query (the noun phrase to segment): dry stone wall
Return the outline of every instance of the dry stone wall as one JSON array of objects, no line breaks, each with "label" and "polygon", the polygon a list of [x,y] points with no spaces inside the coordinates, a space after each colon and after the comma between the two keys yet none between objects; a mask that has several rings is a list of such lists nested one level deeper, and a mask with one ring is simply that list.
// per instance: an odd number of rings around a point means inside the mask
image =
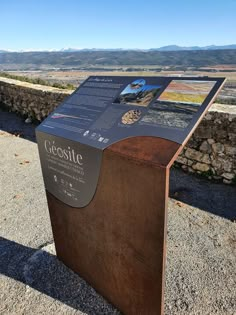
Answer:
[{"label": "dry stone wall", "polygon": [[73,92],[69,90],[61,90],[56,88],[45,86],[32,84],[11,79],[4,78],[0,78],[0,102],[11,111],[14,111],[20,113],[25,116],[41,121],[59,104],[69,95]]},{"label": "dry stone wall", "polygon": [[[176,164],[186,171],[203,175],[211,179],[220,180],[228,184],[236,184],[236,106],[232,105],[228,105],[214,104],[208,112],[196,130],[178,158]],[[0,103],[12,111],[18,112],[28,117],[41,121],[59,104],[68,96],[72,93],[72,91],[37,85],[34,85],[10,79],[0,78]]]},{"label": "dry stone wall", "polygon": [[222,180],[226,183],[236,183],[236,106],[230,105],[214,104],[205,116],[201,123],[195,131],[180,155],[177,160],[177,163],[185,170],[194,173],[201,174],[211,179]]}]

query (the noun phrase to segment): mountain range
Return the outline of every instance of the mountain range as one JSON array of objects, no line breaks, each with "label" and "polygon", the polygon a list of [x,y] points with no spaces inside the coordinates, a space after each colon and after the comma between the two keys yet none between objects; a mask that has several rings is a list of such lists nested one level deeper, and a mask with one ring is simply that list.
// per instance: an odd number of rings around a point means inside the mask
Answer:
[{"label": "mountain range", "polygon": [[21,52],[66,52],[87,51],[188,51],[209,50],[221,50],[232,49],[236,49],[236,44],[233,44],[229,45],[220,45],[198,46],[187,46],[169,45],[157,48],[143,49],[134,49],[112,48],[82,48],[84,49],[76,48],[63,48],[58,50],[56,49],[35,50],[35,49],[20,50],[16,51],[12,50],[8,50],[0,49],[0,53]]},{"label": "mountain range", "polygon": [[153,48],[149,50],[166,51],[186,51],[205,50],[215,50],[236,49],[236,44],[231,44],[233,45],[225,45],[219,46],[215,45],[203,46],[204,47],[198,46],[191,46],[189,47],[185,46],[171,45],[165,46],[158,48]]},{"label": "mountain range", "polygon": [[6,52],[0,53],[0,71],[9,70],[30,70],[47,69],[51,68],[58,69],[86,69],[91,68],[95,69],[96,67],[100,69],[106,67],[116,67],[131,69],[130,71],[134,70],[134,65],[138,65],[138,69],[142,66],[150,65],[151,66],[156,66],[156,69],[160,69],[160,67],[181,67],[181,69],[188,67],[201,67],[223,65],[236,65],[236,49],[212,49],[190,50],[180,50],[170,51],[166,50],[158,51],[153,49],[148,51],[138,50],[90,50],[68,51],[53,51],[21,52]]}]

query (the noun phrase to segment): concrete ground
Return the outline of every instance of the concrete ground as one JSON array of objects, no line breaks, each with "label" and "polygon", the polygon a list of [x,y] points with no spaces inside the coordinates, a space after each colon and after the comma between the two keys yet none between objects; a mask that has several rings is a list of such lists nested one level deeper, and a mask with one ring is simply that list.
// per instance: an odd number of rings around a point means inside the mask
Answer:
[{"label": "concrete ground", "polygon": [[[23,119],[12,113],[0,111],[0,241],[0,314],[53,314],[120,314],[114,307],[109,304],[90,287],[85,281],[62,264],[56,257],[44,189],[33,125],[25,124]],[[165,315],[186,314],[208,315],[212,314],[227,315],[236,315],[236,187],[213,183],[184,173],[179,170],[172,170],[170,184],[169,214],[168,227],[166,284],[165,297]]]}]

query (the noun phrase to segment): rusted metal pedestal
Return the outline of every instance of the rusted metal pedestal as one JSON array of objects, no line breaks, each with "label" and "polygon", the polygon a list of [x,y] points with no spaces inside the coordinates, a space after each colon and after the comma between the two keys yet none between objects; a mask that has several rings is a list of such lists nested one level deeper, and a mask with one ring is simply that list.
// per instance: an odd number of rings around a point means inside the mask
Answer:
[{"label": "rusted metal pedestal", "polygon": [[164,288],[166,241],[167,206],[169,187],[169,168],[182,148],[180,144],[159,138],[149,137],[137,137],[124,140],[114,144],[104,151],[102,165],[96,193],[89,205],[83,208],[72,208],[57,199],[47,191],[48,202],[57,255],[68,267],[77,272],[99,292],[125,314],[134,315],[140,314],[145,315],[156,315],[163,314],[164,301]]}]

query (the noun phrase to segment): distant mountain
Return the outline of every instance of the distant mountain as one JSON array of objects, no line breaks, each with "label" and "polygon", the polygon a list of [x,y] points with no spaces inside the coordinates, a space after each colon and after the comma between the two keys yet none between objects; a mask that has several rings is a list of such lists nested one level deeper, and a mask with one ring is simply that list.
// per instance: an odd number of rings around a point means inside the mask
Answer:
[{"label": "distant mountain", "polygon": [[[158,48],[153,48],[149,50],[154,51],[176,51],[189,50],[193,50],[192,48],[194,47],[183,47],[176,45],[167,45],[169,46],[165,46]],[[199,50],[199,48],[200,47],[196,46],[196,50]]]},{"label": "distant mountain", "polygon": [[236,44],[231,44],[233,45],[228,45],[218,46],[214,45],[199,47],[201,46],[192,46],[188,47],[175,45],[171,45],[165,46],[158,48],[153,48],[149,50],[156,51],[188,51],[205,50],[215,50],[236,49]]},{"label": "distant mountain", "polygon": [[236,44],[231,44],[233,45],[218,46],[214,45],[208,46],[203,47],[202,49],[212,50],[225,49],[236,49]]},{"label": "distant mountain", "polygon": [[193,67],[200,67],[222,65],[229,65],[236,64],[236,49],[212,49],[190,50],[183,49],[179,50],[164,50],[160,51],[156,50],[150,50],[146,51],[142,50],[90,50],[68,51],[34,52],[6,52],[0,53],[0,71],[6,70],[41,69],[46,69],[50,68],[59,69],[83,69],[93,67],[93,69],[109,66],[114,67],[125,67],[134,70],[134,65],[141,66],[145,66],[147,65],[154,66],[158,69],[163,66],[182,67],[180,68]]},{"label": "distant mountain", "polygon": [[63,48],[59,50],[53,50],[55,51],[68,52],[72,52],[82,50],[78,48],[72,48],[68,47],[70,48]]},{"label": "distant mountain", "polygon": [[143,49],[134,49],[112,48],[72,48],[70,47],[66,48],[62,48],[58,50],[57,49],[33,50],[21,50],[17,51],[9,50],[0,50],[0,53],[16,52],[20,53],[27,52],[64,52],[95,51],[95,52],[102,51],[186,51],[207,50],[221,50],[232,49],[236,49],[236,44],[231,44],[233,45],[225,45],[219,46],[215,45],[203,46],[204,47],[198,46],[186,46],[170,45],[157,48]]},{"label": "distant mountain", "polygon": [[37,52],[69,52],[86,51],[115,51],[132,50],[141,50],[139,49],[132,49],[114,48],[72,48],[68,47],[68,48],[54,49],[34,50],[36,49],[18,50],[17,51],[11,50],[1,50],[0,48],[0,53],[21,53],[32,52],[30,53]]}]

